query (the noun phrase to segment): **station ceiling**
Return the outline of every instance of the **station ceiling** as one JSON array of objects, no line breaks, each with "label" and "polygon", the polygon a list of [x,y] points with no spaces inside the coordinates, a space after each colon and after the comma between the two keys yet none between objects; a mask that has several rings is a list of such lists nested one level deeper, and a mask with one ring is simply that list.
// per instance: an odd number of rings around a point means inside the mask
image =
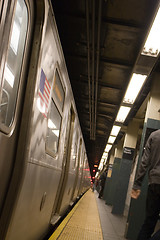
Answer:
[{"label": "station ceiling", "polygon": [[[95,164],[99,164],[102,155],[123,98],[128,84],[133,71],[141,69],[145,72],[146,67],[150,68],[151,74],[159,69],[159,60],[152,57],[144,56],[139,55],[142,51],[145,40],[158,7],[159,0],[79,0],[52,0],[53,7],[58,29],[68,71],[69,76],[71,83],[85,143],[91,171],[91,175]],[[123,126],[126,126],[132,118],[136,116],[137,112],[144,101],[149,91],[150,87],[151,77],[148,77],[147,81],[136,101]],[[123,127],[117,138],[121,138],[124,134]],[[144,119],[144,113],[140,118]]]}]

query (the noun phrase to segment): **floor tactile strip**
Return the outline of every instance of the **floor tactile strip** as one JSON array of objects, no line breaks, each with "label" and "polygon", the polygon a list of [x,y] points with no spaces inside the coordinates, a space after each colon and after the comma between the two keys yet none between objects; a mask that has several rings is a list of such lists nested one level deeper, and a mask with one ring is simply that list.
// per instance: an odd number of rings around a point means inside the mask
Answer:
[{"label": "floor tactile strip", "polygon": [[56,233],[57,229],[53,235],[51,236],[49,240],[99,240],[103,240],[102,232],[101,227],[99,216],[98,209],[94,193],[90,190],[81,198],[81,199],[78,203],[78,205],[73,208],[71,215],[68,220],[64,225],[63,227],[61,226],[62,231],[60,233],[60,230],[57,237]]}]

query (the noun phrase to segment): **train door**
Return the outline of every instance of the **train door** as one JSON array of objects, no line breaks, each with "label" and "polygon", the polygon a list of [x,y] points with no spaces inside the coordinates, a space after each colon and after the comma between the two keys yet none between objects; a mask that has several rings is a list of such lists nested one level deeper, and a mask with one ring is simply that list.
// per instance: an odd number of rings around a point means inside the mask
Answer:
[{"label": "train door", "polygon": [[[0,3],[0,28],[1,30],[4,25],[4,20],[6,15],[5,11],[6,13],[6,8],[4,6],[4,1],[5,3],[8,1],[1,0]],[[0,37],[0,41],[2,36],[2,34]]]},{"label": "train door", "polygon": [[65,191],[68,175],[70,160],[71,152],[71,148],[73,133],[74,128],[75,114],[73,109],[72,106],[69,112],[67,124],[66,129],[65,141],[64,150],[63,160],[62,167],[62,172],[61,176],[60,185],[56,198],[55,204],[53,210],[53,215],[52,222],[54,222],[54,216],[60,214],[61,205],[62,205],[63,196]]},{"label": "train door", "polygon": [[86,153],[84,152],[81,159],[82,163],[81,161],[82,168],[79,170],[81,171],[80,176],[80,182],[79,186],[78,195],[81,195],[83,191],[83,186],[84,178],[83,180],[84,176],[84,171],[85,157]]},{"label": "train door", "polygon": [[[20,125],[22,114],[24,94],[26,83],[27,62],[29,57],[28,52],[30,45],[31,35],[32,31],[32,27],[31,20],[33,16],[33,12],[29,9],[28,1],[22,0],[12,1],[14,0],[9,0],[7,1],[0,1],[0,71],[0,180],[1,184],[0,203],[0,220],[1,230],[2,228],[3,224],[6,228],[4,219],[2,219],[2,213],[8,192],[10,181],[15,165],[16,153],[18,145],[18,141]],[[6,220],[7,214],[3,214]],[[8,212],[10,215],[10,210],[8,206]]]},{"label": "train door", "polygon": [[78,161],[76,172],[76,176],[73,189],[71,197],[71,201],[74,201],[78,194],[78,185],[77,187],[79,173],[80,167],[79,169],[80,163],[80,159],[82,147],[82,139],[80,139],[79,144],[78,156],[77,163]]}]

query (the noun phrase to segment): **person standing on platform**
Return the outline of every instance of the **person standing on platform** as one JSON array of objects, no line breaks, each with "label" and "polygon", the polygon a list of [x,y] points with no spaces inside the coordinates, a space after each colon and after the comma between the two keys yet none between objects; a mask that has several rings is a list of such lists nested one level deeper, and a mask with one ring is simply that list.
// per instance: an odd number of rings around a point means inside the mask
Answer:
[{"label": "person standing on platform", "polygon": [[159,230],[148,240],[160,240],[160,230]]},{"label": "person standing on platform", "polygon": [[152,132],[149,137],[147,141],[142,159],[142,160],[139,167],[137,176],[132,189],[131,197],[135,199],[137,199],[140,194],[141,190],[141,185],[145,175],[148,169],[148,189],[146,203],[146,214],[144,223],[141,228],[140,232],[139,232],[137,240],[149,240],[154,231],[157,221],[159,217],[160,209],[160,130],[155,130],[157,131]]},{"label": "person standing on platform", "polygon": [[107,170],[105,170],[100,177],[99,181],[100,179],[100,190],[98,198],[102,198],[105,184],[107,174]]}]

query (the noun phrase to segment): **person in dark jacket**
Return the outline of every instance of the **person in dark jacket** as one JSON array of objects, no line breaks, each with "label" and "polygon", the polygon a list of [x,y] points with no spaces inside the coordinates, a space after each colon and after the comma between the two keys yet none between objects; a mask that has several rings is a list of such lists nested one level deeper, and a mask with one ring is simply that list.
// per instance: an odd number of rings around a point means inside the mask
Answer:
[{"label": "person in dark jacket", "polygon": [[152,132],[147,141],[142,159],[142,160],[139,167],[137,176],[132,189],[131,197],[137,199],[140,194],[141,190],[141,185],[145,175],[148,169],[148,189],[146,203],[146,215],[144,223],[142,226],[138,236],[137,240],[149,240],[154,231],[157,221],[159,217],[160,209],[160,130],[156,131]]},{"label": "person in dark jacket", "polygon": [[102,198],[105,184],[107,173],[107,171],[105,170],[100,177],[99,181],[100,179],[100,189],[99,196],[97,197]]},{"label": "person in dark jacket", "polygon": [[160,240],[160,230],[159,230],[149,239],[152,240]]}]

